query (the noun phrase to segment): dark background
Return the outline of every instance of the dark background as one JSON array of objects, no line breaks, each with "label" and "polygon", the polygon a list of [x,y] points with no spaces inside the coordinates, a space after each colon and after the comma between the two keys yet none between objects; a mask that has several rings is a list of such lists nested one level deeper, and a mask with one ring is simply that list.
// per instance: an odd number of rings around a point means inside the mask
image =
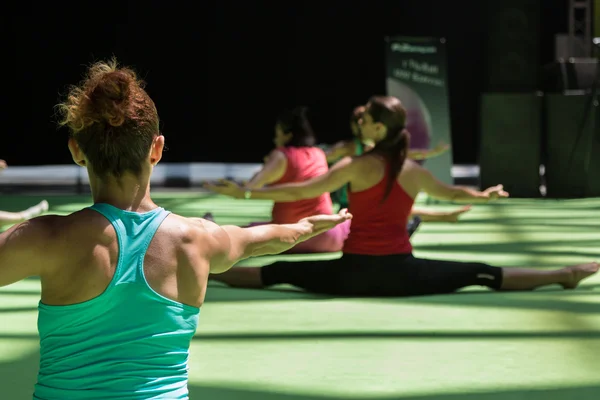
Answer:
[{"label": "dark background", "polygon": [[[270,149],[275,116],[284,107],[305,104],[311,108],[312,120],[321,142],[332,142],[348,136],[348,117],[352,108],[385,91],[384,36],[390,35],[447,37],[448,63],[454,161],[459,164],[476,163],[479,140],[479,97],[486,85],[486,45],[489,35],[488,7],[492,2],[477,0],[452,1],[440,0],[303,1],[299,2],[255,0],[186,2],[105,0],[101,2],[22,2],[6,6],[1,18],[3,71],[1,105],[3,128],[0,156],[13,165],[70,164],[65,132],[56,128],[53,107],[68,84],[77,83],[90,62],[116,55],[122,64],[132,65],[148,82],[147,89],[157,104],[169,150],[163,160],[169,162],[259,162]],[[567,31],[567,0],[544,0],[540,12],[539,66],[553,60],[554,34]]]}]

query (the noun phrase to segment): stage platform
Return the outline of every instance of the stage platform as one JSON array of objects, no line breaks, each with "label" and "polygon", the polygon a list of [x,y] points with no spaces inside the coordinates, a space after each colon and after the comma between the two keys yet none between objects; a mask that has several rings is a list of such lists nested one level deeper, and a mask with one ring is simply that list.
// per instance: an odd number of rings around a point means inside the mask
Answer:
[{"label": "stage platform", "polygon": [[[76,165],[46,165],[42,166],[10,166],[4,172],[0,173],[0,193],[42,192],[57,192],[84,193],[88,191],[88,177],[85,169]],[[227,177],[239,180],[244,180],[248,179],[261,168],[261,164],[209,163],[161,163],[156,167],[151,180],[152,190],[179,190],[183,188],[200,188],[205,181],[219,179]],[[452,169],[452,175],[455,183],[477,187],[479,178],[479,167],[475,165],[455,165]]]}]

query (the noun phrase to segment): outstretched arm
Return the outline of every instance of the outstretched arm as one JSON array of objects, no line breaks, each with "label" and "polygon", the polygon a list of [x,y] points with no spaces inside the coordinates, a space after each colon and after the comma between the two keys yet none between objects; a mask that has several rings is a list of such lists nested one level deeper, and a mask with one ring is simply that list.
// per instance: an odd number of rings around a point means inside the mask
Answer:
[{"label": "outstretched arm", "polygon": [[354,141],[341,141],[335,144],[335,145],[325,152],[327,158],[327,162],[330,164],[335,162],[345,157],[350,157],[354,155],[356,150]]},{"label": "outstretched arm", "polygon": [[410,173],[414,174],[411,178],[416,180],[421,191],[425,192],[435,198],[460,202],[464,201],[473,202],[487,202],[494,199],[507,197],[510,195],[504,190],[502,185],[491,187],[483,191],[472,189],[467,187],[448,185],[435,178],[431,172],[421,166],[415,165]]},{"label": "outstretched arm", "polygon": [[243,228],[235,226],[220,226],[208,221],[202,221],[210,236],[208,245],[210,249],[210,273],[220,273],[224,272],[240,261],[247,258],[270,254],[278,254],[291,248],[297,244],[320,234],[353,217],[345,209],[335,215],[319,215],[302,219],[296,224],[279,225],[273,224],[247,228]]},{"label": "outstretched arm", "polygon": [[360,158],[346,158],[341,160],[337,163],[325,174],[303,182],[294,183],[272,186],[248,190],[234,182],[228,181],[224,181],[219,184],[205,184],[206,188],[217,193],[237,198],[241,198],[266,199],[281,202],[288,202],[314,198],[319,196],[324,193],[332,192],[340,188],[347,183],[351,183],[353,177],[360,163]]},{"label": "outstretched arm", "polygon": [[284,175],[287,167],[287,158],[283,153],[277,150],[273,150],[265,159],[264,167],[254,175],[244,186],[249,189],[259,188],[277,181]]},{"label": "outstretched arm", "polygon": [[45,249],[46,246],[51,246],[49,239],[54,235],[50,218],[57,218],[56,217],[39,217],[14,226],[0,234],[0,287],[12,284],[32,276],[38,276],[42,274],[42,266],[49,267],[54,261],[50,255],[54,253],[49,249]]},{"label": "outstretched arm", "polygon": [[432,149],[410,149],[408,152],[408,158],[415,160],[422,160],[430,158],[436,157],[446,152],[451,146],[442,143]]},{"label": "outstretched arm", "polygon": [[469,205],[450,212],[446,212],[434,211],[412,207],[414,208],[411,211],[411,216],[416,216],[420,217],[422,221],[427,222],[457,222],[460,216],[470,210],[471,206]]}]

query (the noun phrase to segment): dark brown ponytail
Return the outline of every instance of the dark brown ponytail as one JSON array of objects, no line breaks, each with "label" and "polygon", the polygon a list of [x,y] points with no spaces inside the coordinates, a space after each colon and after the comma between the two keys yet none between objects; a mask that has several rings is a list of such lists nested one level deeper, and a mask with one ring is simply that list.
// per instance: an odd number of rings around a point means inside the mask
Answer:
[{"label": "dark brown ponytail", "polygon": [[382,202],[386,200],[390,193],[407,157],[410,144],[410,133],[405,128],[406,116],[406,112],[401,103],[397,98],[389,96],[376,96],[371,98],[367,106],[367,111],[372,118],[374,122],[379,122],[385,125],[387,129],[386,137],[377,143],[371,152],[379,154],[385,158],[388,164],[389,170],[387,186]]}]

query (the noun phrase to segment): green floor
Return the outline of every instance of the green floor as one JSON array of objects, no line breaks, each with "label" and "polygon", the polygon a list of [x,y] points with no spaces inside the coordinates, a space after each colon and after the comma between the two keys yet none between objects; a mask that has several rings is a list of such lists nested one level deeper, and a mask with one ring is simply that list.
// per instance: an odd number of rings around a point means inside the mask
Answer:
[{"label": "green floor", "polygon": [[[227,289],[217,284],[211,286],[201,314],[198,332],[192,346],[190,383],[191,399],[239,400],[414,399],[427,400],[600,399],[600,276],[590,279],[577,291],[562,291],[555,287],[528,293],[493,293],[476,288],[454,295],[401,299],[323,299],[292,291],[259,291]],[[414,238],[415,255],[450,259],[481,260],[504,266],[532,266],[543,268],[600,259],[600,199],[553,201],[511,199],[497,204],[476,206],[458,225],[424,224]],[[0,290],[0,400],[30,399],[37,368],[36,304],[39,298],[39,281],[29,280]],[[229,200],[212,196],[157,193],[157,203],[189,217],[213,210],[218,222],[241,224],[269,217],[269,202]],[[89,196],[49,196],[53,213],[67,213],[89,204]],[[34,204],[40,198],[1,196],[0,209],[15,210]],[[271,261],[258,259],[253,264]]]}]

